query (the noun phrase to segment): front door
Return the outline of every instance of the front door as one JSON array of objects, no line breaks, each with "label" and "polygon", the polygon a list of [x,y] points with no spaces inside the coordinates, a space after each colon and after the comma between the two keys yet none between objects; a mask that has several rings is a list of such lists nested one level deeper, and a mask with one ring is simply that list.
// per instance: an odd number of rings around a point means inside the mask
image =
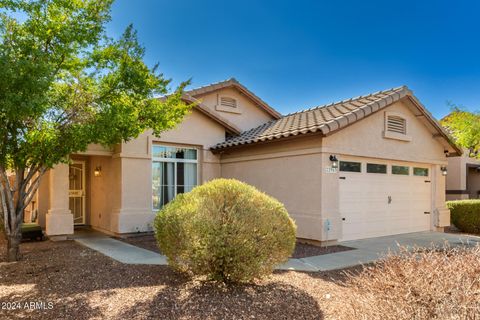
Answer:
[{"label": "front door", "polygon": [[85,161],[74,161],[70,164],[69,171],[69,208],[72,214],[73,214],[74,224],[77,225],[85,224],[85,198],[86,194],[85,189]]}]

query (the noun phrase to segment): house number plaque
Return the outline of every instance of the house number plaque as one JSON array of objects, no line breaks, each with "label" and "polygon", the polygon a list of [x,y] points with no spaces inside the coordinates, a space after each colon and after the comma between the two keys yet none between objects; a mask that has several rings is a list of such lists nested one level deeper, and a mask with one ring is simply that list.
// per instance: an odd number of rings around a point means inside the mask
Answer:
[{"label": "house number plaque", "polygon": [[325,169],[325,173],[330,174],[338,173],[337,172],[337,168],[330,167],[326,167]]}]

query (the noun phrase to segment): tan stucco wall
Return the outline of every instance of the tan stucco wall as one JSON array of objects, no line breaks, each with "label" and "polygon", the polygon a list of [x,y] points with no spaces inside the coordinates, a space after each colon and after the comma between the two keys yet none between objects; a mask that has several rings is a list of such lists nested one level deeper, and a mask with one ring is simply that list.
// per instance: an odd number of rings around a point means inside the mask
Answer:
[{"label": "tan stucco wall", "polygon": [[121,145],[113,157],[113,170],[116,174],[111,184],[117,188],[117,199],[112,199],[112,211],[110,219],[110,230],[115,233],[126,233],[152,231],[152,223],[155,214],[152,210],[152,148],[153,144],[179,146],[188,146],[196,148],[199,152],[198,166],[200,182],[204,182],[220,176],[220,165],[218,156],[211,153],[210,147],[225,139],[225,129],[220,125],[198,111],[194,110],[175,129],[162,133],[160,137],[154,137],[150,131],[145,132],[136,139]]},{"label": "tan stucco wall", "polygon": [[[131,141],[118,146],[112,151],[94,145],[83,155],[89,159],[90,191],[90,221],[92,226],[111,233],[126,233],[151,231],[154,215],[151,205],[152,182],[151,177],[152,158],[151,150],[153,144],[196,147],[199,151],[199,178],[201,183],[217,177],[235,178],[253,185],[283,202],[298,226],[298,237],[323,241],[334,241],[341,238],[341,220],[338,207],[338,174],[327,173],[326,169],[332,165],[328,157],[334,153],[340,160],[344,157],[362,157],[432,164],[432,207],[445,222],[445,177],[441,176],[439,167],[447,163],[442,145],[433,137],[432,133],[411,110],[407,103],[397,102],[391,106],[323,139],[319,134],[228,150],[220,154],[213,154],[208,148],[225,139],[225,129],[219,124],[196,110],[174,129],[155,137],[148,131]],[[259,109],[234,90],[231,95],[237,94],[243,114],[221,114],[243,129],[254,127],[270,119],[269,115]],[[383,138],[385,111],[401,112],[408,120],[408,134],[413,139],[409,142]],[[204,103],[214,107],[217,101],[216,93],[204,97]],[[93,170],[98,165],[102,165],[102,177],[93,178]],[[331,224],[329,233],[324,232],[327,220]],[[432,223],[432,230],[438,224],[435,219]],[[47,192],[56,191],[51,185]]]},{"label": "tan stucco wall", "polygon": [[446,195],[446,199],[447,201],[460,200],[465,200],[469,199],[469,195],[467,194],[448,194]]},{"label": "tan stucco wall", "polygon": [[[196,147],[199,152],[198,168],[200,181],[204,182],[220,176],[220,167],[219,156],[210,152],[208,148],[225,139],[225,129],[221,125],[194,109],[175,129],[162,133],[161,137],[154,137],[150,130],[142,134],[136,139],[117,146],[111,150],[98,145],[90,145],[87,151],[71,157],[77,160],[86,160],[87,175],[86,223],[97,229],[113,234],[151,231],[154,214],[152,210],[152,180],[151,176],[152,158],[151,149],[153,144]],[[68,209],[68,169],[66,173],[62,171],[62,180],[67,182],[67,188],[64,183],[56,185],[52,185],[51,172],[48,172],[42,181],[38,195],[39,221],[42,226],[46,225],[46,215],[51,206],[52,192],[67,197],[65,201]],[[100,177],[94,177],[94,169],[99,166],[103,169]],[[55,179],[60,179],[58,174]]]},{"label": "tan stucco wall", "polygon": [[[284,142],[273,142],[231,150],[222,155],[221,177],[235,178],[254,185],[261,190],[283,202],[298,226],[298,237],[322,241],[333,241],[341,238],[341,219],[338,207],[339,174],[328,173],[326,169],[331,166],[330,155],[335,154],[339,160],[343,158],[354,159],[359,156],[363,159],[378,159],[404,161],[414,164],[431,163],[432,177],[432,230],[436,230],[439,225],[445,224],[449,215],[445,207],[445,178],[441,175],[440,166],[447,163],[442,145],[433,137],[433,133],[413,114],[409,106],[399,102],[340,131],[322,139],[320,136],[300,137]],[[404,115],[408,123],[408,133],[412,138],[410,142],[383,138],[385,111],[394,111]],[[330,225],[330,231],[326,232],[327,219]]]},{"label": "tan stucco wall", "polygon": [[320,237],[321,221],[321,169],[322,157],[320,153],[321,137],[317,135],[313,137],[255,146],[239,149],[237,151],[222,155],[221,176],[227,178],[234,178],[255,186],[262,191],[274,197],[283,203],[291,216],[296,222],[299,227],[297,231],[299,237],[304,238],[315,239]]},{"label": "tan stucco wall", "polygon": [[[390,159],[418,162],[433,163],[447,163],[443,147],[432,135],[433,135],[421,121],[412,112],[405,102],[399,101],[383,110],[376,113],[324,139],[324,150],[334,152],[340,154],[348,154],[366,157]],[[407,120],[407,134],[413,138],[410,142],[391,139],[383,138],[384,124],[384,112],[400,112]]]},{"label": "tan stucco wall", "polygon": [[43,228],[45,228],[49,236],[65,235],[73,233],[73,218],[68,209],[68,166],[64,164],[59,164],[53,169],[46,172],[41,179],[39,188],[37,192],[37,201],[36,205],[38,209],[38,224]]},{"label": "tan stucco wall", "polygon": [[42,178],[40,184],[37,196],[37,201],[36,205],[38,210],[38,221],[39,225],[45,228],[46,221],[46,215],[48,211],[50,206],[49,199],[49,172],[47,171]]},{"label": "tan stucco wall", "polygon": [[448,171],[447,182],[446,186],[447,190],[466,190],[466,159],[464,155],[459,157],[452,157],[448,158]]},{"label": "tan stucco wall", "polygon": [[[382,110],[324,139],[323,148],[324,152],[337,155],[339,161],[345,156],[355,156],[376,159],[404,161],[412,163],[427,163],[432,165],[432,213],[432,230],[437,230],[437,227],[442,227],[449,224],[449,213],[445,206],[445,188],[446,178],[441,175],[440,167],[448,164],[444,151],[444,146],[433,136],[433,132],[426,126],[421,117],[417,117],[410,103],[401,100]],[[399,113],[407,119],[407,135],[411,137],[411,141],[406,141],[384,138],[385,112],[394,112]],[[332,180],[330,184],[332,190],[337,190],[338,180]],[[333,207],[329,210],[335,211]]]},{"label": "tan stucco wall", "polygon": [[455,157],[448,158],[448,170],[447,183],[446,187],[448,200],[459,200],[473,198],[477,198],[477,191],[480,190],[480,173],[475,170],[476,167],[480,167],[480,160],[469,157],[469,151],[465,148],[463,155]]},{"label": "tan stucco wall", "polygon": [[[88,175],[90,178],[88,198],[86,202],[90,204],[90,207],[87,213],[87,223],[93,227],[103,230],[111,231],[111,218],[114,201],[113,199],[115,194],[112,188],[114,185],[113,179],[118,173],[113,170],[111,157],[103,156],[92,156],[89,158]],[[97,177],[94,176],[94,171],[96,167],[101,167],[101,176]]]},{"label": "tan stucco wall", "polygon": [[[247,130],[258,126],[274,118],[252,102],[249,98],[242,94],[237,89],[231,88],[226,88],[221,90],[196,97],[206,106],[235,125],[242,130]],[[237,100],[238,109],[241,113],[240,114],[221,111],[218,111],[216,107],[219,95],[227,96]]]},{"label": "tan stucco wall", "polygon": [[469,192],[469,198],[471,199],[475,199],[479,198],[480,188],[480,172],[477,171],[476,168],[468,168],[467,173],[467,189]]},{"label": "tan stucco wall", "polygon": [[69,186],[69,168],[67,164],[60,163],[56,165],[49,173],[49,209],[45,216],[45,227],[47,235],[53,238],[62,239],[66,239],[67,236],[73,234],[74,230],[73,221],[73,216],[69,208],[69,198],[68,194]]}]

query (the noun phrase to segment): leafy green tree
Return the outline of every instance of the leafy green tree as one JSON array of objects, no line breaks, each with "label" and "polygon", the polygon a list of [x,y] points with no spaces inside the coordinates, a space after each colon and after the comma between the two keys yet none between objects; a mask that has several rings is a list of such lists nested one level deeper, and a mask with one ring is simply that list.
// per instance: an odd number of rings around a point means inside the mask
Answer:
[{"label": "leafy green tree", "polygon": [[441,120],[440,122],[453,137],[458,145],[469,150],[471,156],[478,157],[478,152],[480,148],[480,113],[476,112],[470,112],[453,105],[452,112]]},{"label": "leafy green tree", "polygon": [[143,62],[144,48],[138,44],[136,31],[130,25],[119,40],[115,40],[107,36],[105,26],[110,19],[110,9],[113,0],[0,0],[0,201],[2,214],[0,218],[8,242],[7,259],[11,261],[19,259],[19,246],[24,210],[34,196],[44,173],[58,163],[68,163],[70,154],[85,150],[90,143],[98,143],[109,146],[133,139],[147,129],[152,129],[155,135],[176,125],[192,107],[181,102],[181,97],[186,81],[165,99],[157,99],[161,95],[167,95],[170,81],[157,71],[157,66],[150,68]]}]

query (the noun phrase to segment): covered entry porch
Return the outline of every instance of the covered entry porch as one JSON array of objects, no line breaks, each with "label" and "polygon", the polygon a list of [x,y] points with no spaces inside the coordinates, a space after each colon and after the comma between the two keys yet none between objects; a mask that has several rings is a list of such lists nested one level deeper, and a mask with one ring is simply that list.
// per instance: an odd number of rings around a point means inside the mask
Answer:
[{"label": "covered entry porch", "polygon": [[112,233],[111,216],[114,211],[114,205],[120,202],[115,196],[119,194],[114,189],[114,178],[119,175],[115,173],[113,157],[106,155],[72,155],[69,164],[59,164],[45,174],[37,195],[38,223],[44,228],[47,235],[53,240],[62,240],[73,234],[76,226],[86,226],[106,232]]},{"label": "covered entry porch", "polygon": [[113,151],[106,150],[99,146],[93,145],[84,153],[71,155],[69,163],[57,165],[46,173],[41,182],[36,201],[36,207],[39,223],[51,239],[62,240],[73,234],[76,226],[86,226],[110,235],[151,231],[154,214],[152,210],[152,164],[151,155],[127,152],[124,145],[118,146]]}]

